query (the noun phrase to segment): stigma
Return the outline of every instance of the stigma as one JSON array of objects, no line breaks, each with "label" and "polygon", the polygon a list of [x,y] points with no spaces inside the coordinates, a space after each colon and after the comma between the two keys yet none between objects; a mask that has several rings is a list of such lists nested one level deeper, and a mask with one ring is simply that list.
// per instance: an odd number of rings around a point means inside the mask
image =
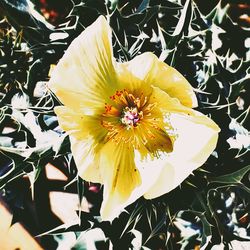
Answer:
[{"label": "stigma", "polygon": [[139,122],[142,117],[142,111],[138,112],[138,111],[137,107],[125,107],[122,112],[121,121],[122,124],[128,129],[130,129],[134,127],[137,127]]}]

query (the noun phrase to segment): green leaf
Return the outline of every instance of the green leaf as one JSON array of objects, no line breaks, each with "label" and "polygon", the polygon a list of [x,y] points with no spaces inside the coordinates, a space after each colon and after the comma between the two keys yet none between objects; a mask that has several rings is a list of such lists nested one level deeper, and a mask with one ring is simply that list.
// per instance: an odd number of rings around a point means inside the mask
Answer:
[{"label": "green leaf", "polygon": [[203,230],[202,233],[202,239],[200,247],[202,247],[206,245],[211,238],[212,236],[212,229],[211,231],[212,224],[209,223],[206,217],[206,214],[204,213],[199,212],[195,211],[191,211],[194,215],[198,216],[202,223]]},{"label": "green leaf", "polygon": [[13,1],[7,0],[0,0],[0,9],[14,28],[18,31],[23,30],[23,35],[26,40],[32,45],[36,45],[40,43],[48,42],[50,41],[49,37],[52,32],[54,28],[52,25],[45,21],[45,20],[39,13],[34,10],[33,5],[31,1],[21,0],[15,0],[15,4],[13,4]]},{"label": "green leaf", "polygon": [[[79,203],[79,207],[81,205],[83,197],[84,197],[84,181],[80,178],[82,177],[77,176],[77,190]],[[82,212],[80,209],[79,214],[79,220],[81,216],[81,212]]]},{"label": "green leaf", "polygon": [[250,165],[247,166],[237,171],[230,174],[222,175],[224,176],[214,177],[208,177],[208,183],[221,183],[228,184],[237,183],[241,183],[241,181],[246,174],[250,171]]},{"label": "green leaf", "polygon": [[211,12],[206,16],[206,20],[208,20],[218,25],[220,25],[225,17],[227,16],[227,11],[229,7],[229,5],[225,5],[223,8],[220,0],[219,2]]},{"label": "green leaf", "polygon": [[0,176],[0,190],[6,186],[9,182],[21,176],[25,175],[25,169],[31,166],[30,163],[23,161],[23,158],[20,156],[10,152],[9,151],[7,155],[6,152],[4,153],[11,161],[10,165],[9,163],[9,168],[7,172],[4,175]]},{"label": "green leaf", "polygon": [[181,12],[181,15],[178,22],[173,34],[173,36],[178,36],[182,34],[183,32],[186,36],[188,34],[188,30],[190,23],[192,19],[192,13],[193,11],[192,4],[191,0],[187,0],[185,3]]},{"label": "green leaf", "polygon": [[136,13],[140,13],[147,9],[149,5],[150,0],[143,0],[139,6],[136,11]]},{"label": "green leaf", "polygon": [[108,0],[109,3],[110,1],[110,7],[111,11],[114,11],[116,8],[119,1],[120,0]]}]

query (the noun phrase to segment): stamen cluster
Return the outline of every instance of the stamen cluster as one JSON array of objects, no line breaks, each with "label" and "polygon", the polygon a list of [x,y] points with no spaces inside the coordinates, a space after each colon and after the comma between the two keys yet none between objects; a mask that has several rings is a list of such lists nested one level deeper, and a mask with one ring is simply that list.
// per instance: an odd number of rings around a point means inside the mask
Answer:
[{"label": "stamen cluster", "polygon": [[150,121],[156,121],[156,117],[154,119],[151,111],[156,107],[156,103],[153,104],[149,103],[149,98],[142,93],[139,94],[135,93],[131,93],[124,89],[125,90],[117,91],[114,95],[110,96],[110,104],[105,103],[105,111],[102,115],[102,126],[108,130],[108,140],[112,139],[118,142],[121,140],[126,141],[132,141],[131,134],[126,134],[125,131],[130,131],[136,133],[137,128],[143,123],[144,124]]}]

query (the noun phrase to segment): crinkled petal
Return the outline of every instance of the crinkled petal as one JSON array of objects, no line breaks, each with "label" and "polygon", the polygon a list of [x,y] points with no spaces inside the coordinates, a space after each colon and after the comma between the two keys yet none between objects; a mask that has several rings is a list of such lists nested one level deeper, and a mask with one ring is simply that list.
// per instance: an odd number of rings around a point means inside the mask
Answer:
[{"label": "crinkled petal", "polygon": [[[162,112],[163,114],[174,113],[184,114],[186,115],[185,119],[189,119],[198,124],[202,124],[212,128],[213,129],[219,133],[220,129],[216,123],[211,119],[208,117],[197,111],[182,105],[179,99],[170,97],[166,92],[157,87],[153,86],[152,87],[153,90],[149,101],[153,103],[156,102],[158,107]],[[165,116],[168,117],[168,115]]]},{"label": "crinkled petal", "polygon": [[59,124],[62,130],[67,131],[68,134],[70,134],[74,133],[75,137],[77,134],[77,138],[79,138],[79,139],[86,136],[85,131],[84,129],[83,131],[83,120],[80,113],[73,110],[72,109],[65,106],[58,106],[54,108],[54,110],[57,116]]},{"label": "crinkled petal", "polygon": [[59,123],[59,126],[69,134],[70,138],[71,148],[72,152],[78,171],[79,176],[88,181],[102,183],[102,179],[100,178],[99,167],[99,153],[100,149],[103,145],[103,142],[106,136],[107,132],[101,125],[99,118],[94,116],[89,116],[81,114],[65,106],[59,106],[55,108]]},{"label": "crinkled petal", "polygon": [[197,107],[197,99],[191,85],[188,82],[182,74],[175,69],[163,62],[158,59],[154,54],[150,52],[146,52],[136,57],[132,60],[126,63],[118,63],[117,67],[119,82],[121,86],[121,89],[126,88],[131,89],[129,90],[145,89],[147,84],[149,86],[153,85],[165,91],[169,96],[177,98],[184,106],[191,107]]},{"label": "crinkled petal", "polygon": [[[170,114],[170,120],[171,124],[175,129],[177,136],[174,146],[173,152],[165,159],[166,161],[165,166],[161,166],[161,173],[156,181],[144,195],[145,198],[150,199],[160,196],[170,191],[178,186],[192,173],[192,171],[201,166],[207,159],[216,147],[218,136],[218,131],[219,130],[207,125],[207,117],[203,115],[199,117],[199,123],[196,122],[196,116],[191,116],[176,114]],[[202,125],[202,118],[204,122]],[[156,169],[159,166],[155,166]]]},{"label": "crinkled petal", "polygon": [[67,132],[67,134],[72,135],[79,140],[81,139],[85,139],[90,136],[90,137],[94,138],[96,143],[102,143],[106,136],[107,132],[101,125],[101,120],[100,116],[96,115],[96,116],[85,115],[79,112],[65,106],[57,106],[54,110],[56,114],[58,119],[59,125],[63,130]]},{"label": "crinkled petal", "polygon": [[[208,117],[199,112],[185,106],[176,98],[172,98],[164,91],[157,87],[154,87],[150,99],[152,102],[156,101],[165,119],[167,129],[172,129],[171,133],[174,138],[173,150],[171,154],[161,156],[162,161],[157,163],[150,171],[155,174],[155,183],[151,186],[150,184],[148,190],[144,196],[149,199],[155,198],[168,192],[175,188],[192,173],[192,171],[201,166],[207,159],[216,147],[218,136],[220,129],[216,123]],[[147,172],[143,175],[142,181],[147,178]]]},{"label": "crinkled petal", "polygon": [[70,135],[71,151],[78,171],[78,175],[85,180],[88,181],[96,183],[103,183],[103,181],[99,170],[99,166],[100,156],[97,149],[96,151],[96,144],[94,140],[90,137],[80,140],[76,138],[72,135]]},{"label": "crinkled petal", "polygon": [[157,125],[153,124],[151,126],[150,122],[149,124],[140,124],[136,131],[136,138],[138,142],[138,146],[137,148],[139,152],[140,152],[142,157],[147,155],[149,154],[153,157],[157,157],[158,153],[161,152],[172,152],[173,148],[173,141],[164,128],[161,128],[161,124]]},{"label": "crinkled petal", "polygon": [[111,220],[118,216],[122,209],[126,206],[129,199],[134,189],[141,184],[141,178],[137,168],[136,167],[134,161],[134,155],[133,148],[124,143],[118,144],[112,141],[108,141],[102,149],[100,153],[100,170],[101,176],[104,182],[104,187],[103,202],[101,208],[101,216],[103,220]]},{"label": "crinkled petal", "polygon": [[116,76],[113,64],[113,59],[111,39],[111,30],[106,20],[102,15],[95,22],[84,30],[71,44],[66,51],[64,55],[60,60],[56,67],[53,69],[49,83],[49,88],[53,91],[63,104],[74,109],[80,110],[86,114],[93,112],[92,110],[98,108],[103,108],[105,101],[114,91],[114,85],[116,82]]},{"label": "crinkled petal", "polygon": [[[131,178],[129,172],[126,171],[121,180],[124,181],[124,185],[126,184],[128,188],[125,196],[119,193],[119,188],[116,192],[111,192],[111,185],[104,185],[104,198],[101,209],[101,216],[103,220],[109,220],[111,221],[119,215],[126,207],[134,202],[145,194],[157,181],[159,179],[162,172],[163,168],[167,166],[168,162],[166,160],[166,154],[163,155],[163,157],[155,158],[148,156],[147,159],[141,157],[141,153],[135,150],[135,154],[127,154],[123,157],[126,157],[126,164],[123,160],[123,165],[130,166],[127,164],[131,163],[133,164],[129,165],[135,167],[137,174],[139,170],[139,176]],[[167,179],[167,180],[170,185],[173,181],[170,174]],[[138,184],[135,183],[136,179]],[[113,154],[113,159],[115,159],[114,156]],[[131,175],[132,173],[132,167],[131,170]],[[114,174],[111,172],[110,175]],[[109,172],[111,170],[109,167]],[[130,181],[134,179],[135,181]],[[130,184],[134,183],[134,185]]]}]

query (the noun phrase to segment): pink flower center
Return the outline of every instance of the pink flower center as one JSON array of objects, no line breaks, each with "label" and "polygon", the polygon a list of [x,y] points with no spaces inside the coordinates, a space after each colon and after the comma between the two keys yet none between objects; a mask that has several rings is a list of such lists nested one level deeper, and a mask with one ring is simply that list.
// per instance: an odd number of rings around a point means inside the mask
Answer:
[{"label": "pink flower center", "polygon": [[137,108],[135,107],[125,107],[123,110],[122,114],[121,121],[125,126],[126,124],[127,129],[130,129],[132,127],[136,127],[139,121],[141,116],[143,115],[139,113]]}]

